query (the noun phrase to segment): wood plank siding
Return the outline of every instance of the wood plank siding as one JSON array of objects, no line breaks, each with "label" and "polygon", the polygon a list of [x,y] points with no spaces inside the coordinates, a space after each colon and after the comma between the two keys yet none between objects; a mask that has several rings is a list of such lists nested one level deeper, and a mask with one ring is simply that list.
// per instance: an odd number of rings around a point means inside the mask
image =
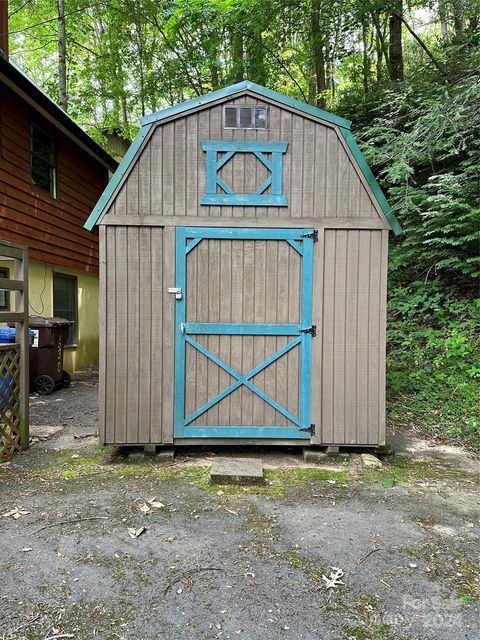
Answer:
[{"label": "wood plank siding", "polygon": [[58,197],[53,197],[35,188],[31,183],[30,128],[31,120],[39,121],[33,109],[9,88],[1,84],[0,92],[0,237],[29,246],[29,256],[34,259],[89,272],[98,272],[98,236],[84,229],[83,224],[108,182],[108,170],[61,131],[56,131],[57,159]]},{"label": "wood plank siding", "polygon": [[[233,103],[270,105],[269,130],[223,130],[222,103],[200,106],[156,125],[118,188],[99,223],[102,250],[101,273],[101,354],[100,435],[102,442],[122,444],[174,443],[175,331],[188,331],[190,323],[289,325],[301,322],[303,252],[285,240],[251,238],[204,237],[186,253],[185,279],[178,285],[175,270],[175,227],[231,227],[317,229],[318,243],[308,236],[313,250],[313,321],[318,331],[312,340],[311,419],[318,427],[314,438],[284,440],[281,435],[269,443],[372,445],[385,443],[385,332],[388,223],[336,126],[287,107],[245,93]],[[283,190],[289,206],[201,206],[200,199],[205,190],[205,155],[200,142],[207,139],[281,141],[289,142],[283,157]],[[292,421],[243,385],[192,421],[194,427],[255,426],[277,426],[292,429]],[[292,335],[253,335],[212,333],[194,336],[198,344],[243,376],[284,346]],[[189,342],[185,354],[185,397],[177,395],[187,417],[232,384],[233,377]],[[295,417],[299,415],[302,396],[301,348],[297,345],[252,379],[259,389]],[[222,167],[220,177],[238,193],[253,193],[267,176],[266,167],[251,154],[238,153]],[[186,287],[185,312],[175,326],[175,298],[166,288]],[[296,329],[302,336],[311,333],[310,321]],[[230,441],[223,439],[192,439],[197,443]],[[184,264],[177,258],[182,279]]]},{"label": "wood plank siding", "polygon": [[[363,177],[357,169],[335,128],[272,104],[270,108],[270,128],[266,130],[223,130],[222,105],[216,105],[157,126],[106,214],[136,216],[194,216],[227,218],[268,218],[283,220],[307,218],[380,219],[378,206],[365,186]],[[286,141],[288,147],[283,159],[283,187],[288,203],[287,207],[221,206],[200,205],[200,198],[205,188],[205,158],[200,143],[204,139]],[[237,192],[252,193],[267,178],[267,169],[251,154],[238,153],[220,170],[220,176]],[[236,99],[231,103],[266,104],[249,96]]]},{"label": "wood plank siding", "polygon": [[314,288],[314,315],[319,321],[319,340],[313,342],[313,369],[322,372],[315,377],[312,388],[312,420],[321,426],[321,431],[317,436],[318,443],[362,445],[383,443],[385,438],[385,350],[386,274],[388,243],[388,232],[377,230],[343,230],[325,230],[323,242],[319,247],[315,278],[320,285]]}]

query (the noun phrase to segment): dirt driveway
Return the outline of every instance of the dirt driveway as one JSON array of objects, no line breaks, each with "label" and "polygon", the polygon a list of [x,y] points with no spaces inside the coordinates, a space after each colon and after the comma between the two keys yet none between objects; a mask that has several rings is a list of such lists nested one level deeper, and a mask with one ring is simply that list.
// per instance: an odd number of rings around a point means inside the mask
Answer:
[{"label": "dirt driveway", "polygon": [[[70,389],[32,401],[32,423],[63,427],[63,431],[47,441],[37,442],[7,465],[0,465],[0,516],[19,507],[21,515],[0,517],[1,549],[0,638],[36,640],[49,638],[154,640],[213,639],[328,639],[346,640],[480,638],[479,498],[480,464],[462,451],[430,447],[422,441],[399,441],[400,454],[380,470],[362,471],[356,458],[316,467],[305,465],[294,451],[262,452],[269,465],[266,486],[253,488],[211,486],[208,482],[208,464],[213,452],[185,452],[169,467],[155,459],[133,464],[113,458],[92,436],[74,440],[74,435],[87,435],[96,431],[96,381],[87,375]],[[327,590],[326,580],[338,567],[341,583]],[[127,530],[137,530],[147,527],[136,539]],[[414,455],[406,451],[406,444],[417,450]]]}]

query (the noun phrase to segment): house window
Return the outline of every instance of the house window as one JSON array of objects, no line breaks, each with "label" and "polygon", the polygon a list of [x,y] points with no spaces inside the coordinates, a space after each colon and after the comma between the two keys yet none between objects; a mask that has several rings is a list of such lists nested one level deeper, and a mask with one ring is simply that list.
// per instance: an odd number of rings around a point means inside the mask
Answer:
[{"label": "house window", "polygon": [[48,193],[54,198],[57,194],[57,181],[56,158],[55,139],[47,130],[36,123],[31,123],[31,178],[33,186]]},{"label": "house window", "polygon": [[[0,310],[5,311],[10,310],[10,295],[9,291],[0,290]],[[9,269],[5,268],[0,268],[0,278],[8,278],[10,277],[9,273]]]},{"label": "house window", "polygon": [[71,346],[77,344],[77,327],[78,321],[77,298],[77,278],[73,276],[55,273],[53,277],[53,310],[54,316],[64,318],[75,322],[70,326],[67,341],[67,345]]}]

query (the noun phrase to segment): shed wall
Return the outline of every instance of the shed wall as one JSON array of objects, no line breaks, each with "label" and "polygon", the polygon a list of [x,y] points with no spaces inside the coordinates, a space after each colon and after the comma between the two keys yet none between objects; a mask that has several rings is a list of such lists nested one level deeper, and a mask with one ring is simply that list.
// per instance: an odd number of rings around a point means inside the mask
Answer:
[{"label": "shed wall", "polygon": [[[100,435],[103,442],[137,444],[173,442],[174,297],[166,291],[175,282],[174,263],[174,226],[100,226],[101,275],[101,342]],[[314,268],[314,308],[313,321],[317,326],[317,336],[313,341],[312,396],[312,422],[317,423],[317,434],[312,442],[327,444],[382,444],[385,436],[384,403],[386,272],[388,230],[324,229],[315,245]],[[270,287],[267,270],[258,269],[255,275],[257,288],[263,292]],[[214,392],[221,379],[207,377],[200,373],[208,382],[208,392]],[[292,393],[284,370],[280,367],[275,375]],[[245,359],[251,357],[252,345],[245,339]],[[248,226],[231,219],[224,224]],[[253,415],[261,409],[252,404]],[[290,367],[296,363],[292,353]]]},{"label": "shed wall", "polygon": [[[335,128],[300,114],[272,104],[270,108],[270,126],[268,130],[223,130],[222,105],[218,104],[157,126],[106,214],[137,216],[205,216],[225,218],[260,218],[295,219],[308,218],[379,219],[378,210],[358,171]],[[287,141],[288,147],[283,159],[283,189],[288,201],[288,207],[205,206],[199,204],[205,185],[205,159],[200,143],[204,139]],[[266,168],[251,154],[238,153],[221,169],[221,177],[238,193],[253,193],[267,176]],[[267,103],[247,95],[228,103],[263,104]]]}]

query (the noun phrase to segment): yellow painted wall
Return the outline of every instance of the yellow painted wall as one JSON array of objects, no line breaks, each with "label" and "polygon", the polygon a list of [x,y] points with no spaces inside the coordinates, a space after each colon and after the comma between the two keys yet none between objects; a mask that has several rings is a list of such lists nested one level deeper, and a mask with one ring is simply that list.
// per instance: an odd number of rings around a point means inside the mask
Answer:
[{"label": "yellow painted wall", "polygon": [[[80,271],[30,260],[29,265],[29,287],[30,315],[38,315],[49,316],[53,315],[53,272],[63,274],[76,276],[78,288],[77,292],[78,312],[77,347],[67,347],[64,356],[64,368],[68,371],[82,370],[98,366],[99,334],[99,317],[98,313],[99,285],[98,276]],[[13,277],[13,262],[4,260],[0,262],[0,267],[10,268],[10,277]],[[11,309],[14,310],[14,295],[11,295]]]}]

